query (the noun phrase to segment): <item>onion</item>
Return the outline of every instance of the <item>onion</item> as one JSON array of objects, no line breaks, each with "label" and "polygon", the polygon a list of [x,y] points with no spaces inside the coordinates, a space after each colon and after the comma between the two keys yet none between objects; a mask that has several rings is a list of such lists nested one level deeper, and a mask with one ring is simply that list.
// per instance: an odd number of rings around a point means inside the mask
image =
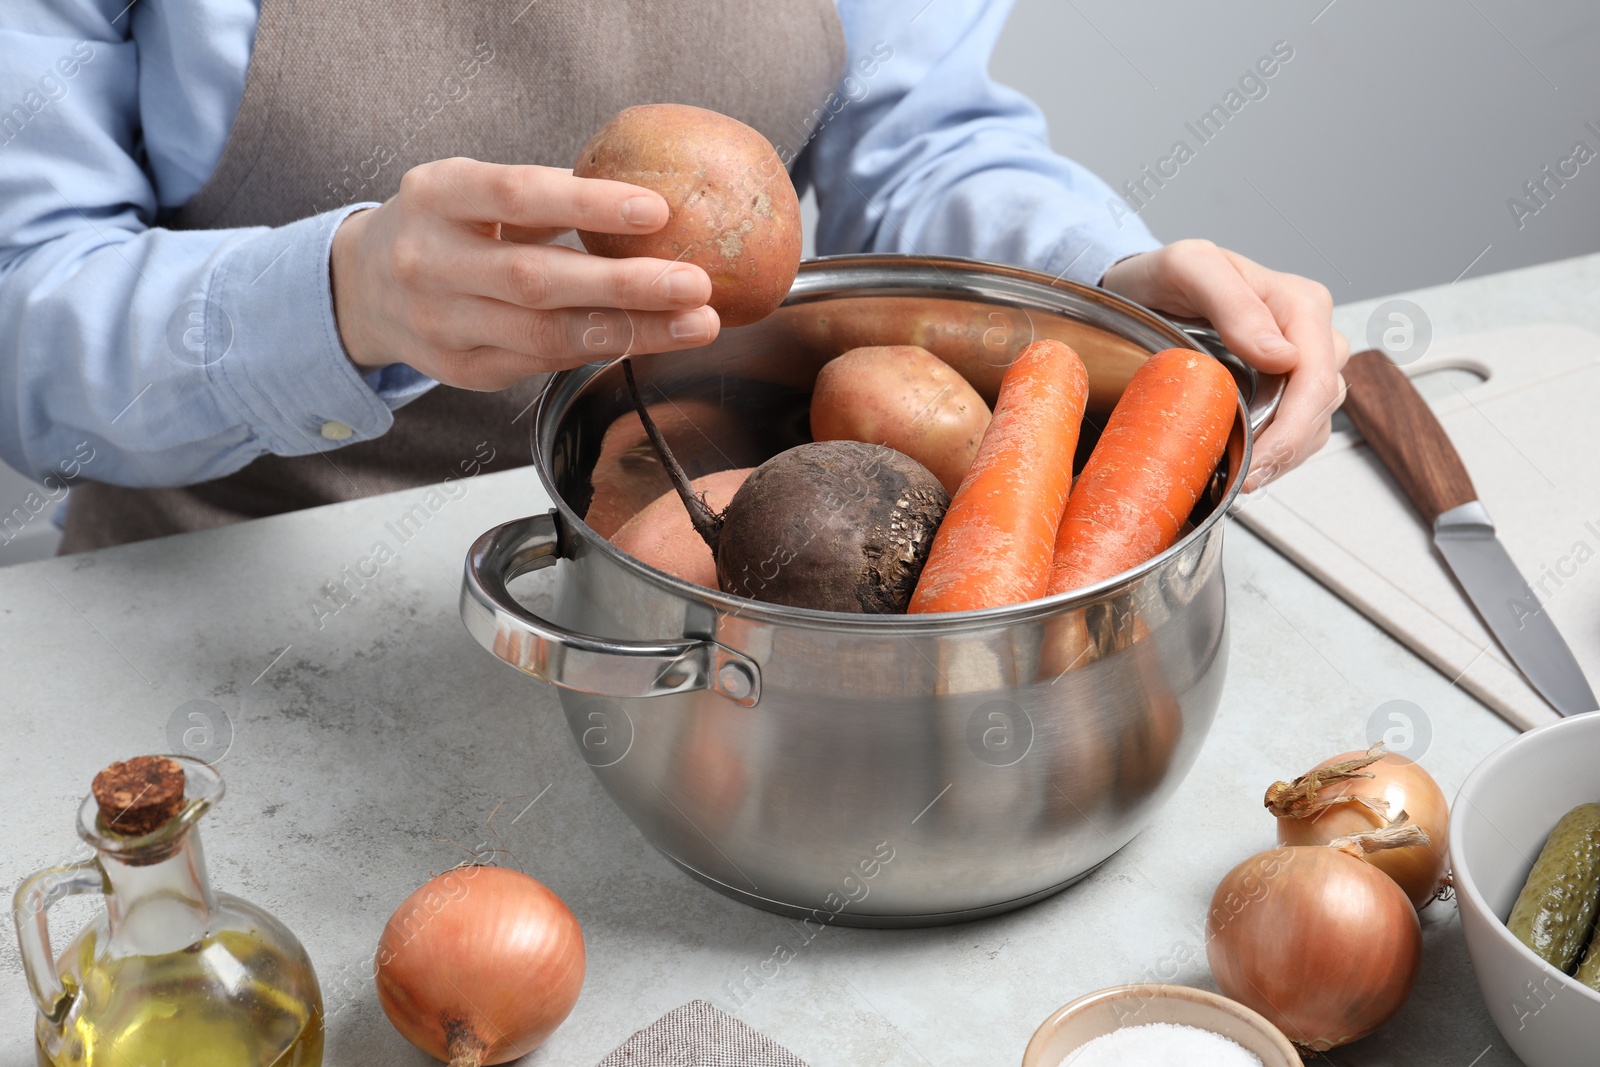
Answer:
[{"label": "onion", "polygon": [[1410,992],[1420,969],[1421,931],[1417,913],[1395,882],[1360,857],[1368,851],[1412,846],[1428,835],[1420,827],[1406,826],[1337,840],[1330,846],[1293,846],[1260,853],[1231,870],[1216,890],[1207,919],[1207,957],[1220,991],[1262,1014],[1300,1046],[1320,1053],[1366,1036],[1394,1014]]},{"label": "onion", "polygon": [[467,865],[437,876],[408,896],[387,923],[375,957],[378,998],[392,1024],[413,1045],[454,1067],[498,1064],[523,1056],[544,1042],[569,1014],[579,995],[585,971],[585,951],[579,923],[562,901],[541,883],[520,872],[493,866]]},{"label": "onion", "polygon": [[1278,841],[1284,845],[1324,845],[1338,838],[1408,822],[1426,831],[1430,844],[1386,849],[1369,855],[1366,860],[1395,880],[1418,910],[1439,896],[1448,882],[1448,801],[1435,780],[1417,763],[1394,753],[1383,753],[1381,743],[1364,752],[1348,752],[1325,761],[1292,782],[1277,782],[1267,790],[1265,805],[1278,819]]}]

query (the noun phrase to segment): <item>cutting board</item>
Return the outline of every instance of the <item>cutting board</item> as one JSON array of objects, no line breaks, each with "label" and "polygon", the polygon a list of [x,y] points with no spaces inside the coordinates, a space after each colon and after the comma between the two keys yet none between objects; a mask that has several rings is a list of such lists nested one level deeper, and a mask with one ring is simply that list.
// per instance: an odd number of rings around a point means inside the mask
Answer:
[{"label": "cutting board", "polygon": [[[1423,357],[1403,368],[1424,394],[1455,444],[1507,550],[1566,639],[1594,687],[1600,687],[1600,334],[1565,325],[1540,324],[1437,341]],[[1511,723],[1525,730],[1559,717],[1507,659],[1433,549],[1429,530],[1358,434],[1345,423],[1317,455],[1239,505],[1237,514],[1247,526]]]}]

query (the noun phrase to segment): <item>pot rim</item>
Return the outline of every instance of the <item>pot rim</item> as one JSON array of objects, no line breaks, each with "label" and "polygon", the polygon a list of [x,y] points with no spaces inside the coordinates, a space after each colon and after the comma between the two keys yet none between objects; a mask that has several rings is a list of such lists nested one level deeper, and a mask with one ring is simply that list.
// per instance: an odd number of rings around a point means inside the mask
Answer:
[{"label": "pot rim", "polygon": [[[1230,478],[1214,510],[1191,531],[1161,553],[1128,570],[1079,589],[1017,604],[960,612],[889,615],[857,614],[775,604],[733,595],[685,581],[625,554],[587,525],[552,483],[541,428],[547,421],[561,387],[572,380],[586,382],[627,357],[620,357],[553,374],[537,400],[531,431],[536,474],[568,530],[635,573],[676,594],[714,607],[719,614],[770,624],[832,629],[844,624],[863,631],[906,635],[1025,622],[1097,602],[1133,585],[1206,538],[1224,520],[1239,495],[1250,466],[1254,436],[1249,405],[1241,390],[1238,395],[1237,424],[1244,438],[1239,470]],[[929,292],[928,286],[903,284],[904,292],[896,292],[894,280],[861,289],[859,295],[904,295],[965,297],[1008,296],[1016,300],[1030,294],[1043,298],[1053,291],[1064,292],[1106,307],[1176,339],[1172,347],[1187,347],[1217,358],[1179,324],[1107,290],[1005,264],[960,257],[876,253],[820,257],[802,261],[793,287],[781,306],[790,306],[836,295],[821,285],[822,271],[884,269],[901,272],[908,266],[929,267],[943,278],[949,271],[972,285]],[[981,280],[1004,282],[1004,291],[985,290],[977,284]]]}]

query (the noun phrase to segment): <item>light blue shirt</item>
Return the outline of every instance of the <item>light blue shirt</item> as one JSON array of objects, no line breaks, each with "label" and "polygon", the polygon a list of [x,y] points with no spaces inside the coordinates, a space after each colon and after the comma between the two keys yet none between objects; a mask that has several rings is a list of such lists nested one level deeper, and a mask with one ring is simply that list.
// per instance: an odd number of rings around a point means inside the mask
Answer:
[{"label": "light blue shirt", "polygon": [[[262,453],[307,454],[378,437],[391,426],[394,411],[435,384],[401,364],[364,376],[349,361],[338,338],[327,261],[333,231],[358,203],[275,228],[174,231],[154,226],[158,211],[182,206],[204,184],[219,159],[241,99],[260,1],[256,0],[4,0],[0,7],[0,457],[32,477],[75,475],[128,486],[183,485],[228,474]],[[795,176],[815,186],[821,215],[815,244],[820,254],[866,251],[962,255],[1013,263],[1094,284],[1115,261],[1158,244],[1136,217],[1113,222],[1110,189],[1090,172],[1050,151],[1039,108],[988,77],[988,60],[1012,3],[1005,0],[838,0],[849,52],[847,75]],[[354,435],[335,441],[321,432],[330,421],[350,427]]]}]

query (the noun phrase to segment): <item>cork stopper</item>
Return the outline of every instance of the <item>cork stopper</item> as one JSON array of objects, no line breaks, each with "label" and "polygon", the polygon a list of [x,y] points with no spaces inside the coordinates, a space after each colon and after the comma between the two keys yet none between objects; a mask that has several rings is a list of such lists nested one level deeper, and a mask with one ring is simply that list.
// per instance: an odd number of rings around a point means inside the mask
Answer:
[{"label": "cork stopper", "polygon": [[183,808],[185,779],[182,767],[176,760],[161,756],[140,756],[126,761],[113,763],[98,773],[92,782],[92,790],[107,828],[122,836],[143,836],[162,826]]}]

